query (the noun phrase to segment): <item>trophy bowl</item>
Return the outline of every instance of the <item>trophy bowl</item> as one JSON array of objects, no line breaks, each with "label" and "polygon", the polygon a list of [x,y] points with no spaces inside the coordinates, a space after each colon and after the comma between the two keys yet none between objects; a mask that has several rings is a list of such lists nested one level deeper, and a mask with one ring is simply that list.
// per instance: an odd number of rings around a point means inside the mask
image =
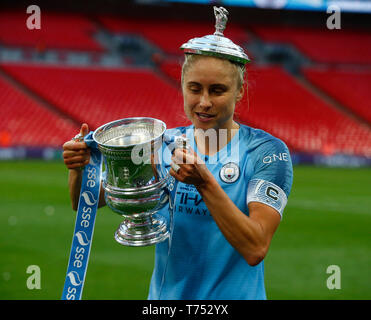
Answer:
[{"label": "trophy bowl", "polygon": [[152,245],[165,240],[169,237],[165,219],[156,213],[169,202],[168,184],[170,175],[162,164],[162,144],[166,126],[164,122],[153,118],[138,117],[118,120],[105,124],[94,131],[93,138],[103,156],[103,161],[105,168],[103,174],[102,185],[105,192],[105,200],[110,209],[125,218],[115,233],[115,238],[118,243],[128,246],[143,246]]}]

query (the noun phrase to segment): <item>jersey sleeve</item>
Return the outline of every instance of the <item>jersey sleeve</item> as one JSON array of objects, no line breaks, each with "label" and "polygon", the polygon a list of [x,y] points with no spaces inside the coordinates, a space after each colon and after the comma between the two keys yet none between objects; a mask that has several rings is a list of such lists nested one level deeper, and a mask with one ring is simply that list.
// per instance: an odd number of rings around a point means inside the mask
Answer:
[{"label": "jersey sleeve", "polygon": [[291,190],[293,178],[293,171],[291,159],[289,151],[286,145],[280,139],[272,139],[263,143],[255,149],[254,166],[254,171],[248,185],[247,198],[247,203],[254,201],[260,202],[270,206],[278,211],[282,218],[283,211],[285,207]]}]

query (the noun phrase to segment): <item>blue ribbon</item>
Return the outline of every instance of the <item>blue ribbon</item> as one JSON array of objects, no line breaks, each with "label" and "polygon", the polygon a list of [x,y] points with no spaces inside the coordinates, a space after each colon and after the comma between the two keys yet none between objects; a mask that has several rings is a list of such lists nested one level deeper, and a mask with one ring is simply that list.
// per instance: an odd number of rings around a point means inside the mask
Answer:
[{"label": "blue ribbon", "polygon": [[[92,138],[93,132],[91,132],[83,139],[91,150],[91,155],[89,164],[85,166],[83,175],[79,201],[72,244],[64,287],[62,295],[62,300],[81,300],[82,293],[85,279],[93,236],[96,214],[98,208],[102,170],[102,155],[99,150],[96,143]],[[169,249],[171,241],[173,226],[173,212],[178,181],[171,176],[168,187],[169,199],[170,227]],[[164,142],[171,150],[175,148],[174,136],[164,135]]]},{"label": "blue ribbon", "polygon": [[81,300],[82,293],[85,279],[93,236],[96,214],[98,207],[101,180],[102,156],[96,144],[92,138],[92,132],[91,132],[83,139],[91,149],[91,155],[89,164],[85,166],[83,174],[79,201],[72,244],[67,271],[64,287],[62,295],[62,300]]}]

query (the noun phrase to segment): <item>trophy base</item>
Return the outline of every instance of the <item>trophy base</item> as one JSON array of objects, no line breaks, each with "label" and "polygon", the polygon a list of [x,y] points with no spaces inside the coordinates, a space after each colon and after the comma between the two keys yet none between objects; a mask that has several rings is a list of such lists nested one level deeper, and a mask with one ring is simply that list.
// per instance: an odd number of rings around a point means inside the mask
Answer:
[{"label": "trophy base", "polygon": [[116,231],[114,236],[116,241],[120,244],[126,246],[148,246],[156,244],[165,240],[169,237],[169,233],[166,229],[166,222],[164,218],[158,215],[152,215],[148,217],[140,219],[129,218],[120,224],[119,228]]}]

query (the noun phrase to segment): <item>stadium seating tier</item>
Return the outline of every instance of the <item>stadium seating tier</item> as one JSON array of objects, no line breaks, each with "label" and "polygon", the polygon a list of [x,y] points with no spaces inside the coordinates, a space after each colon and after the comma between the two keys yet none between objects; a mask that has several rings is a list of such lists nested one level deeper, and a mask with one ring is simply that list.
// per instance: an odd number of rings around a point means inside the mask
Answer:
[{"label": "stadium seating tier", "polygon": [[69,120],[61,118],[60,116],[47,109],[42,107],[35,101],[0,77],[1,106],[0,111],[0,147],[22,146],[45,147],[60,147],[64,142],[68,140],[78,132],[79,128]]},{"label": "stadium seating tier", "polygon": [[[182,44],[195,37],[201,37],[215,32],[215,28],[213,27],[213,23],[203,22],[182,21],[180,20],[172,21],[148,19],[144,20],[140,19],[122,18],[118,18],[110,16],[101,16],[100,20],[104,26],[111,32],[116,33],[121,33],[141,35],[145,39],[155,45],[166,53],[173,55],[181,55],[182,51],[179,49]],[[240,45],[247,41],[247,34],[244,29],[232,23],[231,22],[225,32],[225,35]]]},{"label": "stadium seating tier", "polygon": [[111,121],[123,118],[143,116],[162,119],[167,123],[168,127],[172,127],[184,124],[185,120],[182,109],[182,100],[180,92],[173,86],[167,83],[150,70],[145,69],[125,70],[102,68],[80,68],[32,65],[7,64],[3,66],[4,70],[45,99],[57,107],[68,116],[80,122],[87,122],[92,129]]},{"label": "stadium seating tier", "polygon": [[352,30],[331,30],[324,28],[287,27],[281,26],[268,26],[254,25],[249,28],[258,36],[265,41],[291,45],[295,47],[303,54],[315,62],[335,64],[371,64],[371,32]]},{"label": "stadium seating tier", "polygon": [[40,29],[29,29],[27,26],[27,20],[31,15],[25,12],[13,11],[4,11],[0,12],[0,44],[15,47],[26,47],[35,49],[41,53],[48,49],[82,50],[83,51],[103,52],[104,48],[94,39],[94,34],[97,30],[93,23],[87,18],[81,15],[60,13],[47,12],[41,11]]},{"label": "stadium seating tier", "polygon": [[[98,17],[99,27],[84,16],[75,14],[43,13],[41,30],[27,30],[26,25],[27,13],[4,11],[0,13],[0,45],[37,49],[38,53],[51,48],[65,50],[83,50],[91,53],[105,51],[93,37],[101,26],[112,34],[139,35],[149,44],[162,51],[152,62],[160,63],[159,69],[125,68],[78,67],[74,66],[18,63],[3,63],[1,67],[11,76],[57,109],[63,117],[39,104],[19,88],[0,78],[1,102],[0,143],[14,145],[45,146],[59,146],[76,133],[78,127],[75,123],[87,122],[92,130],[105,123],[121,118],[148,116],[164,120],[169,128],[189,124],[183,112],[183,101],[180,90],[180,45],[191,38],[214,33],[214,26],[208,22],[199,22],[146,19],[120,18],[109,16]],[[248,89],[244,98],[237,106],[238,120],[253,127],[261,128],[284,140],[292,150],[326,154],[341,153],[371,156],[371,131],[369,125],[355,120],[323,100],[293,76],[279,66],[248,66]],[[371,73],[364,70],[329,68],[332,64],[364,65],[371,64],[371,34],[361,31],[339,30],[260,26],[248,26],[261,40],[291,45],[312,61],[322,63],[328,66],[304,68],[303,73],[310,81],[367,122],[371,122],[369,91]],[[247,44],[247,34],[245,28],[230,23],[225,34],[239,45]]]},{"label": "stadium seating tier", "polygon": [[303,71],[306,77],[317,86],[339,101],[341,103],[366,120],[371,125],[371,94],[370,90],[371,78],[371,72],[362,70],[362,71],[351,69],[351,70],[327,68],[305,68]]}]

